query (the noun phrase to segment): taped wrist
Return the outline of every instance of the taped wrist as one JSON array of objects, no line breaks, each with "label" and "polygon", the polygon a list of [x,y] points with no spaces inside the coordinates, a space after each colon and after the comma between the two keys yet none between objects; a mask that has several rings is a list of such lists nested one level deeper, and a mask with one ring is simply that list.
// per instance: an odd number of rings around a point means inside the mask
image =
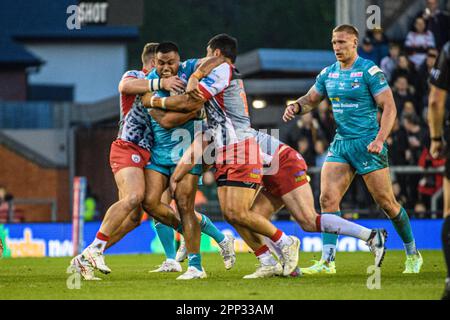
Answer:
[{"label": "taped wrist", "polygon": [[157,91],[162,89],[161,86],[161,78],[157,78],[159,79],[150,79],[148,85],[149,92],[152,92]]}]

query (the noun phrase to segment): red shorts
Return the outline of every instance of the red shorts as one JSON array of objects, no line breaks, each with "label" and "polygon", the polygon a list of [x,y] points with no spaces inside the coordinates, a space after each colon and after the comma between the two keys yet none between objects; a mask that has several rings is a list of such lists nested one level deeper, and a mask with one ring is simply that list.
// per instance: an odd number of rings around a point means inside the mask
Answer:
[{"label": "red shorts", "polygon": [[274,157],[272,168],[278,165],[278,169],[276,173],[271,175],[264,175],[262,181],[266,190],[275,196],[280,197],[307,183],[308,183],[307,170],[307,164],[299,153],[292,148],[285,146],[285,149],[281,153],[277,152]]},{"label": "red shorts", "polygon": [[133,143],[117,139],[111,144],[110,155],[110,165],[113,173],[115,174],[121,169],[129,167],[133,167],[144,168],[148,162],[150,158],[150,152],[138,146]]},{"label": "red shorts", "polygon": [[247,184],[260,184],[262,179],[262,162],[261,160],[259,146],[254,138],[252,138],[226,147],[219,151],[217,156],[215,165],[216,171],[215,175],[216,181],[224,177],[227,181],[240,182]]}]

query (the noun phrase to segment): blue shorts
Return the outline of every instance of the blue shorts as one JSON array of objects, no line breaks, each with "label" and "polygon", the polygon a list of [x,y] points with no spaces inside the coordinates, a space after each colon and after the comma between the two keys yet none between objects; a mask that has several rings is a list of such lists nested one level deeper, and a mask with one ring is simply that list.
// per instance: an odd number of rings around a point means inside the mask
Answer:
[{"label": "blue shorts", "polygon": [[346,163],[353,167],[359,175],[364,175],[374,171],[389,167],[387,145],[385,142],[382,152],[379,154],[373,154],[368,152],[367,147],[373,141],[375,137],[364,137],[362,138],[344,140],[334,140],[329,149],[327,157],[325,161],[330,162]]},{"label": "blue shorts", "polygon": [[[145,166],[146,171],[147,170],[152,170],[160,173],[168,177],[170,177],[173,173],[175,171],[176,165],[168,166],[159,165],[151,162]],[[194,166],[194,167],[189,173],[193,175],[201,176],[203,171],[203,168],[201,164],[199,164]]]}]

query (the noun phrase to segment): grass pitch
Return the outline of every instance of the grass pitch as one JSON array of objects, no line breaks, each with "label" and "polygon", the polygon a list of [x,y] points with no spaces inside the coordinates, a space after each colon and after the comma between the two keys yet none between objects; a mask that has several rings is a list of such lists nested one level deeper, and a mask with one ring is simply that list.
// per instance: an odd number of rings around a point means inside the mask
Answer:
[{"label": "grass pitch", "polygon": [[[103,281],[90,282],[82,281],[80,289],[68,289],[66,283],[69,276],[65,271],[71,258],[46,258],[0,259],[0,299],[166,299],[170,300],[187,299],[248,299],[253,300],[276,299],[439,299],[443,289],[445,270],[442,253],[438,251],[422,251],[424,262],[422,273],[417,275],[403,275],[404,251],[388,251],[383,265],[381,279],[381,290],[369,290],[366,285],[368,277],[367,267],[373,263],[372,255],[368,253],[337,253],[337,275],[304,276],[296,278],[276,278],[253,280],[242,280],[243,276],[255,270],[256,259],[250,254],[238,254],[236,266],[230,271],[225,271],[221,257],[217,254],[203,254],[203,263],[208,275],[207,279],[192,281],[175,281],[179,273],[165,274],[148,273],[147,272],[163,260],[162,255],[143,255],[107,256],[106,261],[113,271],[109,276],[99,274]],[[301,253],[300,267],[310,266],[310,260],[321,258],[319,253]],[[186,261],[182,266],[185,271]]]}]

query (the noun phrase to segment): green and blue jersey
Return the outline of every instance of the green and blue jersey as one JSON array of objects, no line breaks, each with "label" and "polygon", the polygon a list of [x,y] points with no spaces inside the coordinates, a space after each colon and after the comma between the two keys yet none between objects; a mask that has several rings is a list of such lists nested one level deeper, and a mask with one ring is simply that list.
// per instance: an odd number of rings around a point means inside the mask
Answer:
[{"label": "green and blue jersey", "polygon": [[379,130],[379,125],[377,119],[378,108],[376,103],[374,97],[388,89],[389,87],[386,77],[381,69],[372,61],[358,57],[353,65],[350,69],[342,70],[339,61],[325,68],[317,77],[314,87],[319,94],[329,99],[337,127],[335,140],[342,140],[353,139],[370,136],[376,136]]},{"label": "green and blue jersey", "polygon": [[[153,145],[151,149],[151,163],[163,166],[174,166],[181,158],[184,151],[191,145],[194,135],[194,120],[191,120],[178,127],[170,129],[163,129],[152,117],[151,121],[151,125],[153,133]],[[178,76],[183,82],[187,83],[191,75],[195,70],[199,60],[197,59],[190,59],[180,64],[178,71]],[[162,97],[170,97],[170,92],[163,90],[155,91],[155,96]],[[147,77],[147,79],[158,79],[159,76],[155,68]]]}]

